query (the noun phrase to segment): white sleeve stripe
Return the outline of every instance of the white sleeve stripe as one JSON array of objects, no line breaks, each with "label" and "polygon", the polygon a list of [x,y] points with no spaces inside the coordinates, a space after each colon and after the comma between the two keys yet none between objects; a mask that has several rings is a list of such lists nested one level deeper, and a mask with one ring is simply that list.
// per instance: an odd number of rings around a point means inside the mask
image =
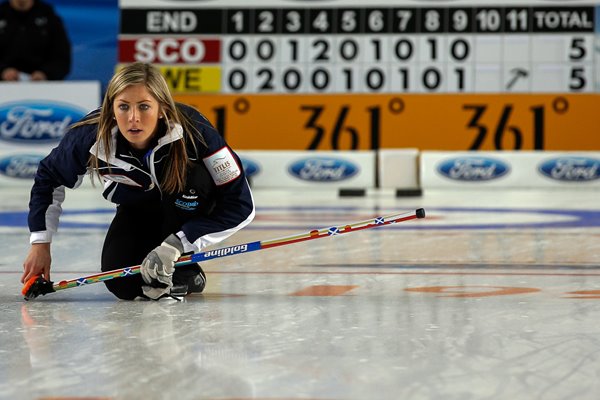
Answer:
[{"label": "white sleeve stripe", "polygon": [[85,178],[86,174],[82,174],[84,175],[78,175],[78,179],[73,188],[74,189],[75,189],[81,186],[82,183],[84,178]]},{"label": "white sleeve stripe", "polygon": [[247,219],[237,226],[224,231],[203,236],[196,240],[194,243],[200,250],[207,247],[218,243],[224,240],[249,224],[253,219],[255,215],[255,211],[254,207]]},{"label": "white sleeve stripe", "polygon": [[31,232],[30,237],[30,244],[37,243],[51,243],[53,234],[58,230],[59,219],[62,212],[62,204],[65,199],[65,186],[60,186],[54,189],[52,197],[53,197],[53,201],[46,211],[45,215],[46,231],[41,231]]},{"label": "white sleeve stripe", "polygon": [[46,229],[54,234],[58,229],[59,219],[62,212],[62,204],[65,199],[65,186],[60,186],[55,188],[53,192],[53,201],[46,211],[45,217],[46,223]]},{"label": "white sleeve stripe", "polygon": [[117,182],[112,182],[111,180],[109,184],[105,184],[105,191],[112,183],[114,186],[110,192],[106,195],[106,198],[107,200],[112,202],[112,198],[119,184]]}]

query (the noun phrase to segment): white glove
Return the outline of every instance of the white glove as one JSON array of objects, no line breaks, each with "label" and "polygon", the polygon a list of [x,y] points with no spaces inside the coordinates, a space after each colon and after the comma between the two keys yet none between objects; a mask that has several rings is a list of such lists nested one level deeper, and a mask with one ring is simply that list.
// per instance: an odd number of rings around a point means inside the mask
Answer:
[{"label": "white glove", "polygon": [[140,268],[140,272],[144,281],[149,286],[141,286],[145,295],[153,299],[159,299],[162,295],[170,293],[170,290],[173,285],[172,279],[174,270],[175,261],[180,257],[183,250],[183,245],[177,235],[171,234],[157,247],[148,254],[142,263]]}]

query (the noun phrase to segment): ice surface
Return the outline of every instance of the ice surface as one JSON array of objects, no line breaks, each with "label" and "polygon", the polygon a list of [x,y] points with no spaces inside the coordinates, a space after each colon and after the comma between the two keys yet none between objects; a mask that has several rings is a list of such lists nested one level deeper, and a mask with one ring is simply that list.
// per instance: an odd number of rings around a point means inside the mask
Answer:
[{"label": "ice surface", "polygon": [[[0,224],[0,399],[25,399],[84,397],[119,399],[208,399],[541,399],[596,399],[600,390],[600,269],[600,210],[595,191],[565,192],[511,191],[426,191],[423,197],[395,198],[391,193],[371,193],[365,198],[339,198],[332,192],[299,193],[279,191],[255,191],[257,218],[251,225],[222,245],[272,239],[304,231],[425,207],[427,219],[209,261],[203,265],[209,280],[204,294],[188,296],[183,302],[118,301],[100,284],[60,291],[25,303],[20,296],[22,263],[28,248],[28,233],[25,224],[27,191],[1,189]],[[113,210],[98,194],[83,190],[67,193],[64,219],[53,246],[53,280],[69,279],[97,272],[103,236]]]}]

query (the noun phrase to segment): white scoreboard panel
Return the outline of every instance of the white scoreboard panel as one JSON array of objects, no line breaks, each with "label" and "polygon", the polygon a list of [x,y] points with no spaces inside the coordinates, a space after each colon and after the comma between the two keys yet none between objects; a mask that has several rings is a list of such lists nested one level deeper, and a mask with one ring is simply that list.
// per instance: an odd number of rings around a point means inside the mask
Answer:
[{"label": "white scoreboard panel", "polygon": [[[121,25],[119,37],[119,63],[142,61],[159,65],[178,99],[199,106],[237,148],[258,149],[367,149],[383,147],[411,147],[448,150],[519,149],[593,150],[599,147],[595,137],[600,124],[590,111],[598,108],[599,69],[596,51],[598,4],[574,1],[565,6],[554,1],[530,1],[526,4],[507,0],[494,5],[481,1],[456,1],[452,2],[381,0],[366,3],[350,0],[328,1],[296,0],[217,1],[121,0]],[[571,130],[576,124],[579,134],[574,136]]]}]

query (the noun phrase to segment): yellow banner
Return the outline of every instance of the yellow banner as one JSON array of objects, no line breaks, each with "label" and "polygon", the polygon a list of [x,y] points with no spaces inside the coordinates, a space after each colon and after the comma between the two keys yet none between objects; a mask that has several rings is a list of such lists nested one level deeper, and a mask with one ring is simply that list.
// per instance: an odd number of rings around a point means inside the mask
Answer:
[{"label": "yellow banner", "polygon": [[166,80],[173,93],[218,93],[221,89],[220,80],[221,82],[221,67],[213,66],[194,67],[186,66],[160,66],[159,69]]},{"label": "yellow banner", "polygon": [[390,148],[417,148],[421,150],[534,150],[581,151],[600,150],[600,96],[595,94],[488,94],[442,94],[374,95],[362,94],[340,95],[176,95],[176,100],[195,106],[211,120],[235,149],[293,150],[334,150]]}]

